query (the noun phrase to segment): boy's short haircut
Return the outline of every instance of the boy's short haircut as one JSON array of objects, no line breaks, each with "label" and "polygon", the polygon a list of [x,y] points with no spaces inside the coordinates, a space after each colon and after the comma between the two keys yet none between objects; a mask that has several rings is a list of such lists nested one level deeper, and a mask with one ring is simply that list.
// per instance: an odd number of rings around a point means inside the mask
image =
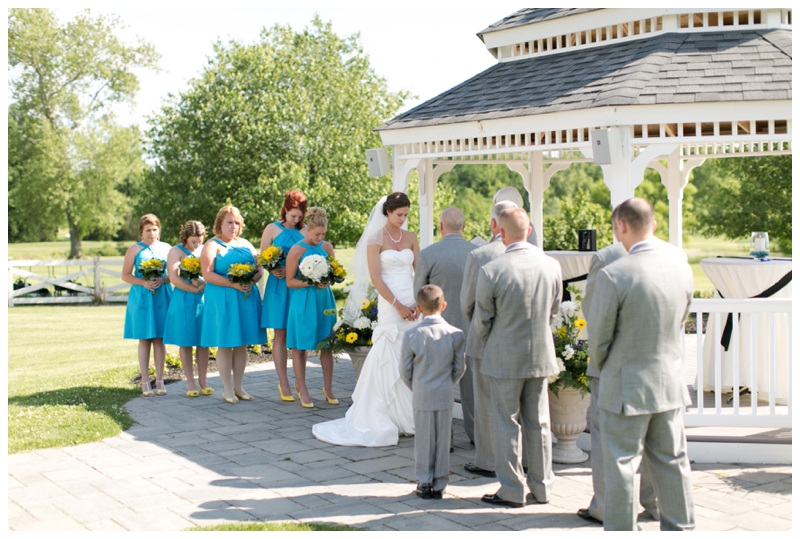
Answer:
[{"label": "boy's short haircut", "polygon": [[417,302],[421,310],[427,313],[432,313],[441,311],[444,299],[444,295],[442,289],[436,285],[429,284],[422,287],[417,294]]}]

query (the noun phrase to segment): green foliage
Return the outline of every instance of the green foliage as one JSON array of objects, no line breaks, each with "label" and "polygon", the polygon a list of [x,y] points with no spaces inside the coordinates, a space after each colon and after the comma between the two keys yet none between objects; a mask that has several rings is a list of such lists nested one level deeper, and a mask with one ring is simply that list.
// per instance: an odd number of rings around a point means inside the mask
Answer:
[{"label": "green foliage", "polygon": [[252,44],[217,42],[207,66],[184,93],[173,97],[150,122],[150,154],[154,162],[139,191],[138,212],[154,212],[162,219],[164,238],[176,239],[181,223],[195,218],[209,225],[227,198],[241,210],[248,227],[244,235],[257,239],[265,225],[278,219],[284,192],[297,188],[307,194],[310,204],[326,208],[330,221],[327,239],[337,244],[357,241],[374,201],[391,190],[390,178],[369,179],[364,150],[382,145],[374,129],[393,116],[409,94],[389,92],[385,80],[374,73],[356,35],[339,38],[330,25],[315,17],[308,28],[296,33],[291,27],[277,25],[262,31],[259,40]]},{"label": "green foliage", "polygon": [[128,201],[120,188],[137,182],[143,166],[138,129],[118,126],[109,107],[115,103],[131,102],[138,88],[138,79],[132,71],[137,68],[155,68],[158,56],[153,47],[140,40],[134,45],[123,44],[113,33],[121,27],[118,19],[101,15],[95,17],[87,10],[65,25],[60,25],[54,14],[46,9],[12,9],[8,12],[8,61],[15,74],[10,79],[11,102],[9,110],[9,234],[13,240],[54,239],[52,230],[63,224],[69,226],[71,241],[71,259],[82,256],[80,239],[92,233],[108,239],[114,236],[125,218]]},{"label": "green foliage", "polygon": [[781,251],[791,254],[792,222],[792,156],[777,156],[718,159],[708,162],[694,171],[693,182],[702,188],[697,215],[697,228],[706,236],[724,236],[730,239],[749,238],[751,231],[768,231],[771,241],[777,241]]},{"label": "green foliage", "polygon": [[595,229],[597,233],[597,248],[599,249],[611,244],[613,240],[611,225],[611,211],[609,207],[604,207],[590,201],[590,194],[586,191],[581,191],[576,194],[561,201],[560,206],[561,212],[552,217],[545,217],[544,222],[544,250],[578,250],[578,229]]},{"label": "green foliage", "polygon": [[165,363],[167,367],[170,367],[180,369],[182,368],[182,363],[178,352],[172,351],[168,351],[165,356]]}]

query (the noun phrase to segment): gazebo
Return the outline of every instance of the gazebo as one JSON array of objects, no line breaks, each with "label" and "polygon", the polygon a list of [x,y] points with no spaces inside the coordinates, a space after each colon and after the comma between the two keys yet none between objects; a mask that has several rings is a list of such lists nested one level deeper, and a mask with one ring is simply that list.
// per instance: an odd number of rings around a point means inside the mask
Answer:
[{"label": "gazebo", "polygon": [[[744,9],[720,11],[711,9],[523,9],[493,24],[478,34],[498,63],[474,77],[378,127],[384,145],[392,147],[394,190],[408,191],[409,175],[415,169],[419,175],[419,193],[421,246],[434,242],[433,194],[440,176],[460,164],[504,164],[521,175],[530,200],[531,219],[542,243],[544,192],[554,174],[577,162],[600,163],[613,206],[632,196],[648,167],[658,171],[669,195],[669,241],[681,248],[682,225],[681,212],[683,191],[691,170],[707,159],[791,154],[791,9]],[[598,159],[593,144],[607,144],[605,160]]]}]

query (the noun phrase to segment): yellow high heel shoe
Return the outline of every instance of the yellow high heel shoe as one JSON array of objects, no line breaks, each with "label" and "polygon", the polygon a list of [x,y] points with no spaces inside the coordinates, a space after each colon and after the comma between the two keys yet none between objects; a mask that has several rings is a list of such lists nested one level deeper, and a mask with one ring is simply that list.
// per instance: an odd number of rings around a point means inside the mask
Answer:
[{"label": "yellow high heel shoe", "polygon": [[281,401],[290,402],[294,402],[295,400],[292,394],[291,393],[287,396],[285,396],[282,392],[281,386],[282,385],[278,384],[278,388],[280,396]]},{"label": "yellow high heel shoe", "polygon": [[[156,395],[159,396],[163,396],[167,395],[167,392],[163,382],[156,381]],[[159,387],[159,383],[160,385],[162,387]]]},{"label": "yellow high heel shoe", "polygon": [[210,395],[214,393],[214,389],[210,387],[203,388],[201,387],[200,391],[201,395],[206,396]]},{"label": "yellow high heel shoe", "polygon": [[224,395],[224,391],[223,393],[223,397],[225,402],[231,404],[236,404],[240,401],[239,400],[234,394],[234,397],[229,398]]},{"label": "yellow high heel shoe", "polygon": [[339,403],[338,399],[332,399],[328,396],[324,387],[323,387],[322,391],[325,398],[328,404],[333,405],[338,405]]},{"label": "yellow high heel shoe", "polygon": [[[154,393],[151,387],[149,382],[146,382],[141,384],[142,388],[142,396],[145,397],[153,397]],[[146,387],[148,389],[145,389],[145,385]]]},{"label": "yellow high heel shoe", "polygon": [[314,406],[313,402],[306,403],[302,401],[302,398],[299,390],[297,387],[297,382],[295,381],[294,385],[295,389],[298,394],[298,398],[300,401],[302,407],[307,408],[314,408]]},{"label": "yellow high heel shoe", "polygon": [[245,392],[241,394],[235,392],[235,396],[241,400],[246,401],[251,401],[255,399],[250,395]]}]

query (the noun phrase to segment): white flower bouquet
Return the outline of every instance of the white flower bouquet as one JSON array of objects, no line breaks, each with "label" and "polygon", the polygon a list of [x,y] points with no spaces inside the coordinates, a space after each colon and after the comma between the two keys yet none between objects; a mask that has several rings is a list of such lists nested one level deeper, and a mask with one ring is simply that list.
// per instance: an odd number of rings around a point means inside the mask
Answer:
[{"label": "white flower bouquet", "polygon": [[304,258],[299,264],[300,280],[311,285],[317,285],[325,283],[330,273],[330,264],[326,257],[319,255],[311,255]]}]

